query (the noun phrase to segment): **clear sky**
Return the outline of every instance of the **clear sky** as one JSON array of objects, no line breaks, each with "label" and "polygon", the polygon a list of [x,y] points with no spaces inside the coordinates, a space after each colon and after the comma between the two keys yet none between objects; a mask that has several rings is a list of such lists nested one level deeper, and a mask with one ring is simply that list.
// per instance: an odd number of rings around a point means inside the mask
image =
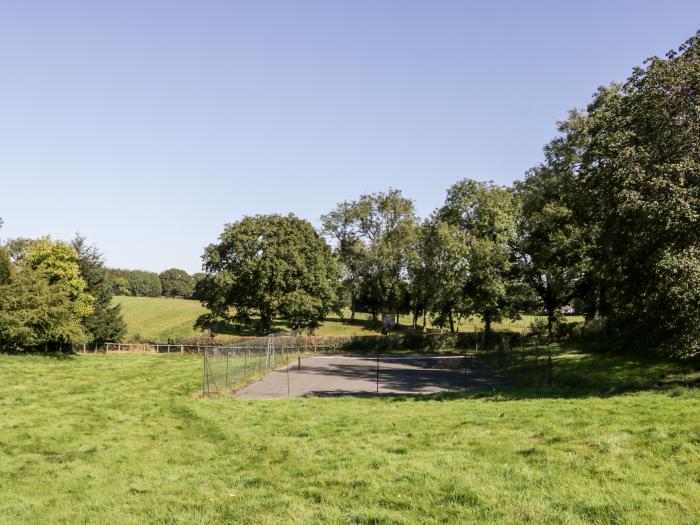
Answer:
[{"label": "clear sky", "polygon": [[419,214],[425,216],[442,203],[447,186],[464,177],[509,184],[542,159],[541,147],[554,135],[556,122],[571,108],[585,106],[598,85],[626,79],[634,66],[681,44],[700,28],[700,1],[497,2],[372,0],[322,1],[69,1],[0,0],[0,215],[4,220],[1,238],[42,235],[68,240],[78,230],[103,251],[110,266],[160,271],[173,266],[197,272],[203,247],[216,239],[225,224],[254,213],[294,213],[315,223],[339,201],[394,187],[415,200]]}]

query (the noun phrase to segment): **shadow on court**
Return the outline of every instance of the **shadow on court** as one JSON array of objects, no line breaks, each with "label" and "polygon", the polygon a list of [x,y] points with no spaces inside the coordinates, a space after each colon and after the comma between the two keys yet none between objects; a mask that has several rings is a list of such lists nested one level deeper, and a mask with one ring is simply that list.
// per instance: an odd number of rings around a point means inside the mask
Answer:
[{"label": "shadow on court", "polygon": [[445,392],[462,392],[506,385],[506,381],[498,372],[473,356],[391,356],[315,355],[305,356],[285,367],[276,370],[260,380],[238,391],[235,396],[246,399],[271,399],[285,397],[354,395],[359,396],[423,395]]}]

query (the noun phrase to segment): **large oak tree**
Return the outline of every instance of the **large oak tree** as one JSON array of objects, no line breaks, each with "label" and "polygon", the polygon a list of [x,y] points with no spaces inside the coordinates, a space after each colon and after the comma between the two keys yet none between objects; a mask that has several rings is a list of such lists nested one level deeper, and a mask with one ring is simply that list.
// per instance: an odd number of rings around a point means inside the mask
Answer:
[{"label": "large oak tree", "polygon": [[257,215],[226,226],[217,243],[207,246],[203,257],[205,276],[197,288],[203,303],[211,312],[198,318],[197,326],[211,328],[219,321],[250,323],[253,316],[259,316],[259,331],[266,334],[271,330],[273,321],[280,317],[288,320],[293,328],[314,328],[328,313],[337,308],[339,273],[338,266],[329,246],[318,234],[309,222],[290,214],[286,216],[276,215]]}]

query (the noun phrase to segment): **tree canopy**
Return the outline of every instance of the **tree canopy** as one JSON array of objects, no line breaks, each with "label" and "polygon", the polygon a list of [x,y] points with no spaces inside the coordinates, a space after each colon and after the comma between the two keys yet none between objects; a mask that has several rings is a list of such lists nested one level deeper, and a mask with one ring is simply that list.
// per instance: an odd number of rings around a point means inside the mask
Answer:
[{"label": "tree canopy", "polygon": [[189,297],[193,294],[195,286],[195,279],[182,269],[172,268],[159,273],[159,277],[161,284],[163,296],[172,296]]},{"label": "tree canopy", "polygon": [[76,252],[70,245],[43,238],[33,241],[26,240],[12,245],[14,262],[10,262],[8,275],[0,285],[0,348],[13,351],[21,351],[29,349],[50,350],[61,350],[66,345],[87,341],[82,321],[94,312],[95,298],[88,293],[86,282],[81,275]]},{"label": "tree canopy", "polygon": [[93,311],[83,319],[83,327],[90,342],[99,344],[109,341],[120,341],[126,333],[126,324],[122,318],[120,306],[112,301],[112,286],[108,278],[102,254],[93,246],[88,245],[84,237],[77,235],[72,242],[72,246],[77,256],[77,261],[81,276],[85,282],[87,292],[94,298]]},{"label": "tree canopy", "polygon": [[388,192],[363,195],[356,201],[348,201],[338,204],[334,210],[322,217],[324,233],[336,243],[336,250],[344,270],[344,282],[350,296],[350,305],[353,317],[356,310],[368,311],[376,319],[380,312],[399,314],[408,310],[408,262],[417,233],[417,223],[413,201],[404,197],[399,190],[389,190]]},{"label": "tree canopy", "polygon": [[276,215],[257,215],[226,226],[217,243],[206,248],[203,258],[206,275],[199,286],[203,304],[212,312],[198,318],[198,327],[211,327],[221,320],[249,324],[254,316],[258,317],[259,332],[268,333],[277,317],[288,319],[294,329],[303,328],[313,329],[338,303],[337,286],[339,270],[330,248],[314,229],[309,222],[290,214],[286,216]]}]

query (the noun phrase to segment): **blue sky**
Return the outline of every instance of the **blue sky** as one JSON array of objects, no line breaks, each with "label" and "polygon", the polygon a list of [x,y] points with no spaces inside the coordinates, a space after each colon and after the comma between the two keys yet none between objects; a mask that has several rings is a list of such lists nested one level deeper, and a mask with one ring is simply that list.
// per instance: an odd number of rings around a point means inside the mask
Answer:
[{"label": "blue sky", "polygon": [[43,235],[66,240],[79,230],[103,251],[110,266],[159,270],[174,266],[197,272],[203,247],[216,239],[225,224],[254,213],[292,212],[315,223],[339,201],[395,187],[414,200],[422,217],[442,203],[447,187],[465,177],[509,184],[542,159],[541,147],[554,135],[555,124],[570,108],[585,106],[598,85],[624,80],[644,59],[676,47],[700,28],[700,2],[608,2],[328,1],[182,1],[46,2],[0,0],[0,215],[5,221],[0,238]]}]

